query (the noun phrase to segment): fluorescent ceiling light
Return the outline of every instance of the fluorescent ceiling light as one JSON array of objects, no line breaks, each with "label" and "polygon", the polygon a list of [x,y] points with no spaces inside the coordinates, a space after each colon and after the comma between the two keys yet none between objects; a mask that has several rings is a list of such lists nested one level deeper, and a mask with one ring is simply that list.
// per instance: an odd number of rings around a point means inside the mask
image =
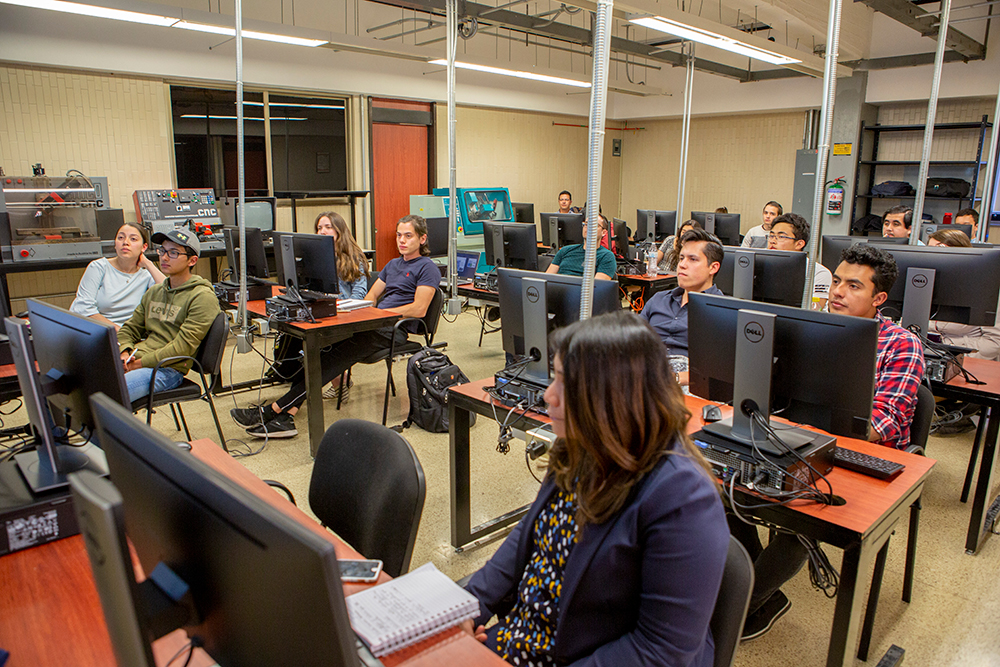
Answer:
[{"label": "fluorescent ceiling light", "polygon": [[[180,118],[202,119],[237,120],[237,116],[225,115],[211,115],[187,114],[182,114]],[[279,117],[271,116],[269,120],[288,121],[302,121],[309,120],[306,118],[294,117]],[[245,116],[243,121],[259,121],[263,122],[264,118],[250,117]]]},{"label": "fluorescent ceiling light", "polygon": [[170,26],[177,22],[177,18],[173,17],[136,12],[58,0],[0,0],[0,3],[61,12],[94,17],[111,19],[144,24],[162,26]]},{"label": "fluorescent ceiling light", "polygon": [[749,57],[775,65],[791,65],[802,61],[754,46],[722,35],[658,16],[651,16],[629,19],[632,23],[678,37]]},{"label": "fluorescent ceiling light", "polygon": [[[302,38],[285,35],[247,30],[242,30],[242,36],[246,38],[272,42],[311,47],[315,47],[328,43],[324,40]],[[227,36],[235,37],[235,28],[187,21],[177,21],[172,27]]]},{"label": "fluorescent ceiling light", "polygon": [[[566,85],[583,88],[590,88],[592,83],[582,81],[527,72],[462,62],[455,62],[456,68],[465,69],[526,79]],[[448,61],[444,59],[429,60],[429,64],[446,66]]]},{"label": "fluorescent ceiling light", "polygon": [[[340,110],[344,110],[344,105],[335,105],[313,104],[298,103],[268,102],[269,106],[274,107],[285,107],[308,108],[331,109]],[[264,106],[263,102],[248,101],[244,101],[244,105],[262,107]]]}]

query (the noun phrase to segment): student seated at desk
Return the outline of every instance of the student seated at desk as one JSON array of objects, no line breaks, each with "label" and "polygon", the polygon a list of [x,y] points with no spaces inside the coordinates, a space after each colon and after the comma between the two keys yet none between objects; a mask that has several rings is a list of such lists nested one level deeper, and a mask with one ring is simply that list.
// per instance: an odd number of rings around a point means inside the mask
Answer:
[{"label": "student seated at desk", "polygon": [[112,325],[119,329],[130,318],[145,292],[155,284],[161,284],[165,278],[163,274],[145,255],[149,241],[149,232],[141,225],[130,222],[125,224],[118,230],[115,240],[115,257],[96,259],[88,265],[81,279],[75,298],[70,307],[72,312]]},{"label": "student seated at desk", "polygon": [[[471,579],[467,588],[481,602],[475,635],[512,665],[631,665],[708,667],[713,664],[714,642],[709,626],[730,541],[719,494],[701,455],[685,434],[689,415],[656,336],[638,316],[622,310],[573,324],[553,334],[554,379],[544,395],[557,440],[551,451],[547,475],[529,511],[489,561]],[[499,621],[486,632],[481,626],[495,615]]]},{"label": "student seated at desk", "polygon": [[[898,275],[897,265],[892,255],[874,245],[856,244],[842,251],[842,260],[834,273],[828,306],[831,312],[860,317],[877,318],[879,322],[875,388],[869,440],[904,450],[909,443],[909,431],[924,370],[923,348],[916,336],[883,317],[877,309],[886,299]],[[766,633],[778,619],[790,609],[791,603],[779,589],[806,563],[808,549],[797,534],[778,532],[766,548],[762,548],[756,526],[747,524],[730,513],[729,522],[731,532],[746,548],[754,562],[756,578],[743,634],[743,639],[753,639]]]},{"label": "student seated at desk", "polygon": [[[810,225],[803,217],[793,213],[788,213],[775,218],[768,236],[768,249],[803,251],[808,244],[810,236]],[[832,273],[819,262],[814,262],[814,283],[812,301],[814,309],[819,310],[825,309],[832,280]]]},{"label": "student seated at desk", "polygon": [[[912,225],[913,209],[904,205],[897,205],[887,210],[883,215],[883,238],[909,238],[911,233]],[[922,246],[926,244],[923,241],[918,239],[916,244]]]},{"label": "student seated at desk", "polygon": [[362,250],[355,240],[342,216],[335,212],[323,212],[315,220],[315,232],[320,235],[334,236],[339,284],[339,297],[345,299],[363,299],[368,291],[368,262]]},{"label": "student seated at desk", "polygon": [[688,295],[694,292],[722,295],[722,291],[714,285],[714,278],[720,267],[724,254],[723,246],[716,236],[700,228],[691,228],[682,235],[680,256],[677,268],[678,287],[672,290],[658,292],[649,299],[641,313],[664,343],[673,370],[682,385],[688,385],[688,315],[687,311]]},{"label": "student seated at desk", "polygon": [[[585,221],[583,226],[584,236],[584,243],[566,246],[558,250],[546,272],[563,275],[582,276],[585,256],[587,225]],[[602,243],[597,250],[595,269],[595,279],[611,280],[617,274],[617,261],[613,252],[604,245],[609,223],[603,216],[599,214],[599,225],[602,237]]]},{"label": "student seated at desk", "polygon": [[762,224],[751,228],[744,237],[741,246],[747,248],[763,248],[767,247],[768,238],[767,235],[771,230],[771,226],[774,219],[783,214],[783,208],[777,201],[769,201],[764,207],[762,213]]},{"label": "student seated at desk", "polygon": [[[404,317],[423,318],[439,285],[440,273],[435,263],[428,256],[426,222],[422,216],[408,215],[400,219],[396,227],[396,239],[400,255],[386,264],[365,299],[377,302],[376,308],[393,311]],[[249,435],[262,438],[288,438],[298,434],[293,418],[306,397],[305,372],[301,368],[290,378],[292,383],[287,393],[269,405],[231,409],[232,418],[240,425],[246,427]],[[402,330],[395,334],[391,325],[371,331],[358,333],[327,348],[321,355],[322,384],[328,383],[377,350],[389,348],[395,335],[397,344],[405,341],[406,335]]]},{"label": "student seated at desk", "polygon": [[[130,402],[148,395],[153,368],[162,360],[178,356],[193,356],[221,310],[212,283],[190,271],[200,255],[200,242],[194,233],[186,229],[175,229],[167,233],[153,234],[152,241],[159,244],[160,268],[167,278],[145,292],[130,318],[120,329],[117,334]],[[192,361],[177,361],[156,371],[154,391],[164,391],[177,387],[192,366]]]},{"label": "student seated at desk", "polygon": [[694,220],[688,220],[681,224],[677,234],[668,236],[662,243],[657,251],[656,258],[659,271],[665,271],[669,273],[676,273],[680,254],[681,247],[680,240],[686,231],[693,228],[702,229],[701,224]]}]

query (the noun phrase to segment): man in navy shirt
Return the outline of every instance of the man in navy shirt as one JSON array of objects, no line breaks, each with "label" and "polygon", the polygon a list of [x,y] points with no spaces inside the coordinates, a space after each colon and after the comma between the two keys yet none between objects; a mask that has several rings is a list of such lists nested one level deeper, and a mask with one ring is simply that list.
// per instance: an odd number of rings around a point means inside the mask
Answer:
[{"label": "man in navy shirt", "polygon": [[[440,272],[434,262],[427,257],[427,227],[424,218],[413,214],[400,218],[396,228],[396,239],[400,255],[386,264],[364,299],[377,302],[377,308],[393,311],[404,317],[422,318],[426,313],[440,282]],[[292,384],[288,392],[270,405],[230,410],[234,420],[247,428],[247,433],[256,437],[278,438],[296,436],[297,432],[293,418],[306,397],[304,370],[300,370],[291,378]],[[389,325],[373,331],[362,332],[333,345],[321,354],[322,385],[341,375],[354,364],[366,358],[379,349],[389,349],[395,332]],[[406,335],[399,331],[397,344],[403,341]]]},{"label": "man in navy shirt", "polygon": [[682,385],[687,385],[688,325],[688,314],[687,309],[688,297],[691,292],[702,292],[721,295],[721,291],[714,284],[714,278],[720,267],[724,252],[722,244],[716,236],[700,228],[691,228],[681,236],[681,248],[677,269],[678,288],[660,292],[651,297],[641,313],[661,338],[667,348],[667,353],[671,358],[671,365]]}]

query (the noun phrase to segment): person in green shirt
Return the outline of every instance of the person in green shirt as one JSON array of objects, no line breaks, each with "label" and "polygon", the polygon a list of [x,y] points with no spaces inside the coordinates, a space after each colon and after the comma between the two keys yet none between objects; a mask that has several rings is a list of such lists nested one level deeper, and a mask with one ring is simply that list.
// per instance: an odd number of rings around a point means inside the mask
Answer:
[{"label": "person in green shirt", "polygon": [[[559,249],[546,272],[563,275],[582,276],[585,256],[586,237],[587,229],[584,222],[584,243],[570,245]],[[617,269],[617,262],[614,254],[602,245],[598,245],[595,267],[595,279],[609,280],[616,276]],[[602,239],[607,236],[608,222],[603,216],[599,214],[599,223]]]}]

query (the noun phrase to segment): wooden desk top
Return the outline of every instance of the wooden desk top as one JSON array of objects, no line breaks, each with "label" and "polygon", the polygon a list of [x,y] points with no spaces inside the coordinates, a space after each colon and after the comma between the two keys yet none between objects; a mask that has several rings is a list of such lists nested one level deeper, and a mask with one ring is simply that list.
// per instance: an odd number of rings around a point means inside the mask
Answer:
[{"label": "wooden desk top", "polygon": [[652,283],[667,280],[674,280],[677,278],[676,274],[671,274],[660,274],[655,277],[649,277],[644,274],[616,274],[619,280],[624,279],[632,281]]},{"label": "wooden desk top", "polygon": [[16,377],[16,367],[14,363],[8,364],[0,365],[0,378],[12,377]]},{"label": "wooden desk top", "polygon": [[981,385],[971,384],[966,381],[961,373],[947,382],[948,386],[965,389],[976,392],[994,394],[1000,394],[1000,362],[976,358],[965,357],[962,366],[979,380],[987,384]]},{"label": "wooden desk top", "polygon": [[[12,654],[7,667],[30,667],[46,665],[72,665],[76,667],[108,667],[116,664],[82,538],[78,535],[0,557],[0,646]],[[452,629],[405,650],[399,651],[382,659],[386,667],[420,667],[466,665],[502,666],[507,664],[473,638],[460,630]],[[359,554],[277,493],[208,439],[193,442],[193,454],[277,508],[300,521],[335,545],[338,558],[359,558]],[[187,641],[186,634],[180,629],[154,643],[154,652],[158,665],[164,665]],[[191,662],[192,666],[209,667],[215,662],[199,649]],[[345,595],[368,587],[361,584],[344,584]],[[386,582],[390,578],[383,573],[378,581]]]},{"label": "wooden desk top", "polygon": [[[320,319],[315,323],[306,322],[296,323],[289,323],[289,326],[303,330],[322,329],[336,326],[383,320],[388,324],[402,317],[396,313],[371,307],[367,307],[348,312],[340,313],[333,317]],[[247,301],[247,311],[258,316],[267,318],[265,301],[261,300]],[[274,286],[272,294],[278,294],[278,286]]]}]

